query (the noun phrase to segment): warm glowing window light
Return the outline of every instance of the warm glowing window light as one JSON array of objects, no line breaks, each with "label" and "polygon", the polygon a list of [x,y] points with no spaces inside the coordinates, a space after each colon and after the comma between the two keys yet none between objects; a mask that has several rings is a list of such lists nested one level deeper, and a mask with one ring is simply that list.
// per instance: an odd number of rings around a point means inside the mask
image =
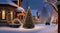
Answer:
[{"label": "warm glowing window light", "polygon": [[2,10],[2,19],[5,19],[6,14],[5,16],[5,10]]},{"label": "warm glowing window light", "polygon": [[11,10],[11,19],[13,19],[13,12]]}]

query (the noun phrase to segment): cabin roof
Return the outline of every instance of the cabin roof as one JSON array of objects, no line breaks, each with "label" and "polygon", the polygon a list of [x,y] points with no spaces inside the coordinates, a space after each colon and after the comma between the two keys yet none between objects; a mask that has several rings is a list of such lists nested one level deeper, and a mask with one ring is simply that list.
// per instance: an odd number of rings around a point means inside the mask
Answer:
[{"label": "cabin roof", "polygon": [[0,0],[0,4],[6,4],[11,6],[18,7],[18,5],[17,5],[11,1],[9,0]]},{"label": "cabin roof", "polygon": [[18,7],[16,11],[16,12],[20,12],[25,11],[22,7]]}]

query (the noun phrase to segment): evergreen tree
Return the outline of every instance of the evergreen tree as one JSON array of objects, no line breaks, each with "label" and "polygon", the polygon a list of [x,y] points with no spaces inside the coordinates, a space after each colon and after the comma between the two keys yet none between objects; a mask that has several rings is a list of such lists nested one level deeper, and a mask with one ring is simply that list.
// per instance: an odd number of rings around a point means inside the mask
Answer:
[{"label": "evergreen tree", "polygon": [[30,8],[28,8],[27,13],[25,20],[23,27],[24,28],[30,28],[28,29],[33,28],[34,28],[34,23],[32,18],[32,14],[31,13]]}]

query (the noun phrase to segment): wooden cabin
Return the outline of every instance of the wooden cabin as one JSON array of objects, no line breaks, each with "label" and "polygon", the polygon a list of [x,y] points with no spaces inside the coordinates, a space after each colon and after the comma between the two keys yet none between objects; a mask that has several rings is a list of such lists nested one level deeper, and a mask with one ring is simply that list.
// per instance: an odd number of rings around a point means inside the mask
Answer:
[{"label": "wooden cabin", "polygon": [[[13,20],[17,17],[17,18],[19,18],[20,20],[23,20],[24,17],[25,15],[26,14],[25,11],[22,9],[22,7],[20,7],[11,1],[9,0],[0,0],[0,24],[4,24],[5,25],[6,23],[12,23]],[[19,10],[19,12],[17,10]],[[21,10],[21,13],[20,10]],[[21,9],[22,9],[22,10]]]}]

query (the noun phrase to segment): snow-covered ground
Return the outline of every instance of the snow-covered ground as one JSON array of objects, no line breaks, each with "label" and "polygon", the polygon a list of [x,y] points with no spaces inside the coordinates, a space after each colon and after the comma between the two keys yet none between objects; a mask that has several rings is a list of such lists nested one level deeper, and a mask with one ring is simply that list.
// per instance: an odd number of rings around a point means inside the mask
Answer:
[{"label": "snow-covered ground", "polygon": [[58,33],[58,25],[53,24],[51,25],[38,24],[37,25],[36,23],[35,28],[31,29],[26,29],[22,28],[22,25],[20,28],[16,28],[6,27],[0,27],[0,33]]}]

